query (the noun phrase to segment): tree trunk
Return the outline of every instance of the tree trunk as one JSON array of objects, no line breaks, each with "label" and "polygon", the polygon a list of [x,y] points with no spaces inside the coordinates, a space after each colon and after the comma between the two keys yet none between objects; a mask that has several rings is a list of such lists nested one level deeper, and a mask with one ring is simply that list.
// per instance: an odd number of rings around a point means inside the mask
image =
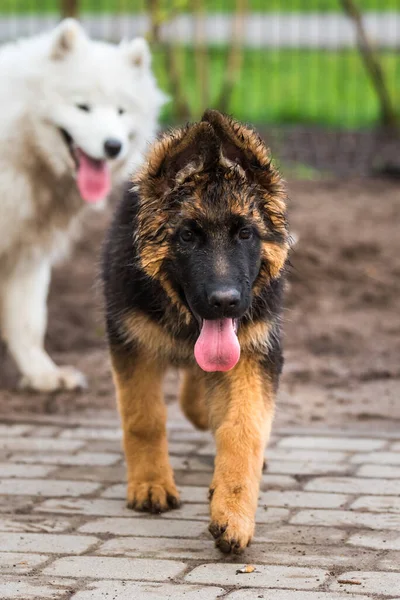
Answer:
[{"label": "tree trunk", "polygon": [[167,42],[165,50],[166,50],[165,55],[167,71],[170,77],[171,88],[173,99],[175,104],[174,108],[175,116],[178,121],[184,121],[189,119],[191,112],[184,89],[182,72],[183,70],[179,54],[179,48]]},{"label": "tree trunk", "polygon": [[61,0],[60,5],[60,11],[62,19],[70,17],[74,18],[78,18],[78,12],[79,14],[78,5],[78,0]]},{"label": "tree trunk", "polygon": [[384,126],[395,129],[398,123],[397,116],[391,100],[389,91],[386,84],[384,73],[377,57],[374,52],[367,35],[364,26],[361,12],[354,0],[342,0],[343,7],[346,13],[353,22],[357,33],[358,46],[363,62],[379,100],[381,115],[381,121]]},{"label": "tree trunk", "polygon": [[243,42],[245,23],[245,18],[247,11],[247,0],[236,0],[236,11],[233,20],[231,44],[227,59],[225,73],[217,106],[222,112],[228,112],[232,93],[235,85],[240,74],[243,58]]},{"label": "tree trunk", "polygon": [[209,77],[207,55],[205,24],[205,15],[204,0],[193,0],[193,10],[195,18],[195,29],[194,33],[195,43],[195,60],[197,85],[199,92],[199,111],[201,115],[208,106],[209,96]]},{"label": "tree trunk", "polygon": [[160,0],[148,0],[148,7],[150,18],[150,30],[148,36],[150,43],[156,44],[158,48],[162,51],[170,85],[168,90],[172,97],[174,117],[179,121],[186,120],[190,117],[190,108],[184,90],[182,70],[183,71],[179,55],[179,48],[172,42],[161,43],[161,27],[163,23],[173,18],[176,14],[176,10],[172,1],[169,7],[170,13],[166,15],[165,11],[161,10]]},{"label": "tree trunk", "polygon": [[148,0],[148,5],[150,20],[150,25],[149,38],[150,42],[158,44],[160,41],[160,29],[161,21],[159,11],[159,0]]}]

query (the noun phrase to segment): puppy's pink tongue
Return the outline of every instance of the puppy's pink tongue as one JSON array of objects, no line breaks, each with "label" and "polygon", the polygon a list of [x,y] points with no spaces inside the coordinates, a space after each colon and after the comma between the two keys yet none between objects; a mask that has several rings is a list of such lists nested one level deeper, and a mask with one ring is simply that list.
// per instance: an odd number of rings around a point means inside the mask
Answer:
[{"label": "puppy's pink tongue", "polygon": [[81,150],[77,149],[78,166],[77,179],[78,188],[83,199],[91,204],[105,198],[109,192],[111,185],[109,168],[106,161],[96,160],[92,159]]},{"label": "puppy's pink tongue", "polygon": [[240,347],[238,339],[234,329],[234,324],[232,319],[225,318],[217,320],[204,320],[201,331],[194,348],[195,359],[200,367],[205,371],[227,371],[233,368],[239,360],[240,356]]}]

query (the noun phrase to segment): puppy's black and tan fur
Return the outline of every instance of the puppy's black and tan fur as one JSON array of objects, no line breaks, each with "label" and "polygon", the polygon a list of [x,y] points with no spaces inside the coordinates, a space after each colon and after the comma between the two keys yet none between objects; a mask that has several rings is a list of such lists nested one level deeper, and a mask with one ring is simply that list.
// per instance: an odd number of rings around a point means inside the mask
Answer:
[{"label": "puppy's black and tan fur", "polygon": [[[263,142],[253,130],[216,111],[207,111],[200,122],[165,134],[151,149],[146,162],[120,204],[106,242],[103,265],[107,326],[114,378],[123,427],[128,474],[128,507],[157,513],[179,506],[180,501],[169,462],[166,433],[166,413],[162,393],[163,376],[170,364],[185,370],[180,404],[186,416],[200,429],[211,428],[215,436],[217,449],[214,474],[210,490],[211,532],[221,550],[239,552],[251,542],[265,446],[269,437],[274,409],[274,398],[282,365],[279,324],[284,270],[288,252],[285,189]],[[225,349],[221,350],[223,357],[215,372],[202,370],[194,358],[194,347],[206,322],[213,329],[215,322],[227,324],[232,339],[232,326],[240,346],[240,360],[228,371],[223,364]]]}]

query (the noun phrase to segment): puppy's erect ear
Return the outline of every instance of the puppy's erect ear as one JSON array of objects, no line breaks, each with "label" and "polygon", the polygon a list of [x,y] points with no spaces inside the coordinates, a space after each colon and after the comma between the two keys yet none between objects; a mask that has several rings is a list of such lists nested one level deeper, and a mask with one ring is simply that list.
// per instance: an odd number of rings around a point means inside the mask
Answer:
[{"label": "puppy's erect ear", "polygon": [[74,19],[69,18],[62,21],[58,26],[54,32],[50,55],[53,60],[63,60],[67,54],[74,50],[77,44],[87,39],[86,34],[79,22]]},{"label": "puppy's erect ear", "polygon": [[255,183],[261,188],[262,192],[259,204],[262,220],[268,232],[274,229],[274,233],[279,235],[279,240],[263,240],[261,246],[262,265],[260,271],[261,281],[268,281],[279,276],[286,260],[288,249],[286,219],[286,193],[281,177],[271,162],[269,151],[264,143],[257,133],[231,118],[215,110],[207,110],[203,116],[203,121],[210,123],[221,142],[221,152],[220,163],[228,168],[238,164],[248,180]]},{"label": "puppy's erect ear", "polygon": [[150,68],[151,62],[151,54],[149,46],[146,40],[141,37],[137,37],[130,41],[122,41],[120,45],[121,50],[128,60],[131,65],[137,69],[141,70],[145,70]]},{"label": "puppy's erect ear", "polygon": [[215,132],[221,141],[222,152],[221,159],[221,163],[226,166],[239,165],[249,179],[253,179],[267,189],[275,183],[276,172],[271,164],[271,158],[268,149],[260,137],[256,132],[242,124],[216,110],[205,110],[202,120],[211,124]]},{"label": "puppy's erect ear", "polygon": [[213,161],[217,161],[220,147],[218,140],[210,126],[205,123],[198,123],[188,129],[186,133],[177,144],[165,158],[163,165],[166,175],[171,179],[180,183],[193,174],[209,167]]},{"label": "puppy's erect ear", "polygon": [[160,194],[169,190],[182,183],[192,175],[210,167],[213,163],[217,164],[219,159],[221,150],[219,141],[209,123],[201,122],[166,134],[159,139],[152,148],[146,164],[139,174],[138,180],[143,184],[151,182],[152,192]]}]

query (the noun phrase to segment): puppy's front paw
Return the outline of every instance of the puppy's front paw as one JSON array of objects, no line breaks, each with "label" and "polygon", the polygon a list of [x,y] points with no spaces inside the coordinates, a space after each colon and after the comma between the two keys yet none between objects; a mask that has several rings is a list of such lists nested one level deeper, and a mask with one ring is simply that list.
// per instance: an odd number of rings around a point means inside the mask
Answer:
[{"label": "puppy's front paw", "polygon": [[43,372],[30,375],[24,375],[21,380],[20,385],[21,389],[40,392],[52,392],[60,390],[74,390],[87,388],[87,381],[85,376],[79,371],[73,367],[69,366],[62,366]]},{"label": "puppy's front paw", "polygon": [[216,541],[216,546],[224,553],[229,553],[240,554],[250,543],[253,537],[255,525],[253,520],[249,519],[238,514],[223,515],[221,520],[212,520],[209,527],[210,532]]},{"label": "puppy's front paw", "polygon": [[128,484],[127,501],[127,508],[154,513],[156,514],[180,507],[180,498],[174,482],[141,481],[143,482],[131,482]]},{"label": "puppy's front paw", "polygon": [[216,545],[222,552],[239,554],[249,545],[254,534],[255,525],[255,521],[250,507],[242,506],[240,502],[235,498],[230,497],[228,493],[220,490],[216,490],[212,493],[211,506],[211,522],[209,528],[210,532],[216,541]]}]

